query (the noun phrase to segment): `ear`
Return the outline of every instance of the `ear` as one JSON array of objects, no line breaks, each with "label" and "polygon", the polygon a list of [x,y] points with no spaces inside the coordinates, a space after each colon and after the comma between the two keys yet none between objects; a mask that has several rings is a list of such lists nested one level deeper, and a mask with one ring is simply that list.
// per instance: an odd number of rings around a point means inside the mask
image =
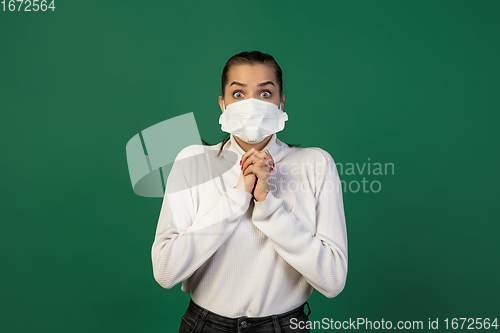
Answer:
[{"label": "ear", "polygon": [[224,97],[220,96],[218,98],[219,105],[222,112],[224,112],[223,98]]}]

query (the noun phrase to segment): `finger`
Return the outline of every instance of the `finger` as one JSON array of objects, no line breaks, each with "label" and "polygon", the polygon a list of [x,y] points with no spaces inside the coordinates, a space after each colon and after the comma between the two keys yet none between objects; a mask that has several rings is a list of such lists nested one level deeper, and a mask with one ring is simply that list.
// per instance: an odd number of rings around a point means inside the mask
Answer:
[{"label": "finger", "polygon": [[252,155],[258,153],[258,152],[255,148],[251,148],[250,150],[245,153],[242,157],[241,161],[240,162],[241,165],[243,165],[247,158]]},{"label": "finger", "polygon": [[252,164],[255,165],[256,167],[263,168],[270,168],[269,161],[265,159],[260,159],[256,161]]},{"label": "finger", "polygon": [[271,160],[272,158],[272,157],[269,152],[263,151],[260,152],[256,154],[253,154],[256,156],[265,160]]},{"label": "finger", "polygon": [[268,156],[264,156],[263,158],[259,157],[255,154],[252,155],[246,159],[246,161],[242,167],[242,171],[246,169],[247,167],[251,165],[255,165],[259,167],[263,167],[264,166],[270,168],[268,169],[272,169],[274,164],[273,160],[268,158]]},{"label": "finger", "polygon": [[267,158],[267,156],[265,160],[264,158],[265,162],[265,165],[271,168],[274,168],[274,160],[271,158]]},{"label": "finger", "polygon": [[254,154],[246,158],[245,162],[243,163],[241,168],[243,172],[248,166],[249,166],[255,163],[261,159]]},{"label": "finger", "polygon": [[268,155],[264,155],[261,159],[266,166],[273,167],[274,165],[274,160]]},{"label": "finger", "polygon": [[274,166],[274,161],[271,154],[270,153],[267,149],[263,149],[261,152],[262,155],[258,155],[263,158],[264,158],[268,161],[268,165],[272,167]]},{"label": "finger", "polygon": [[265,150],[260,151],[266,154],[266,156],[267,156],[272,159],[272,155],[270,153],[267,149],[263,149]]},{"label": "finger", "polygon": [[271,154],[265,149],[261,151],[257,154],[256,155],[262,158],[272,158]]},{"label": "finger", "polygon": [[253,174],[258,178],[258,174],[259,172],[255,166],[255,165],[251,164],[253,165],[248,166],[243,172],[243,176],[247,176]]},{"label": "finger", "polygon": [[248,176],[249,174],[253,174],[253,165],[251,165],[249,166],[242,171],[243,175],[244,176]]},{"label": "finger", "polygon": [[252,164],[247,167],[244,171],[243,175],[245,176],[246,175],[255,174],[257,178],[263,179],[267,178],[272,169],[269,167],[265,165],[261,165],[260,166],[261,162],[256,163],[258,164]]},{"label": "finger", "polygon": [[274,168],[274,163],[272,159],[261,159],[252,164],[262,169],[267,173],[270,173]]},{"label": "finger", "polygon": [[268,164],[267,162],[266,164],[264,164],[261,168],[264,172],[268,174],[272,172],[274,168],[273,166]]}]

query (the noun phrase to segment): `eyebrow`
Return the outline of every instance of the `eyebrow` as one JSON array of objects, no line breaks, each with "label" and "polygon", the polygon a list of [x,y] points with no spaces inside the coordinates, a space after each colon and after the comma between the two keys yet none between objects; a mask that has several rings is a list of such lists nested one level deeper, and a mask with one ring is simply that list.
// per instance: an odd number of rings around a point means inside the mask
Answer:
[{"label": "eyebrow", "polygon": [[[260,87],[263,86],[270,84],[274,86],[274,83],[271,81],[267,81],[265,82],[260,83],[256,86]],[[248,86],[247,85],[236,81],[233,81],[230,85],[230,86],[234,85],[238,85],[244,87]]]}]

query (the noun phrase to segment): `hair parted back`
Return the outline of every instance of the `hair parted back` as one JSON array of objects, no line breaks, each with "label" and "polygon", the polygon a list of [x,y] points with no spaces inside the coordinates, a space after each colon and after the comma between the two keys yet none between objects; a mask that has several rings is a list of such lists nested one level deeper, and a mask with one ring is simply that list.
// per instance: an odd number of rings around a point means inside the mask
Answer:
[{"label": "hair parted back", "polygon": [[268,54],[257,51],[246,51],[235,55],[228,59],[223,69],[222,74],[221,82],[222,88],[222,96],[225,97],[225,89],[228,82],[228,74],[230,69],[233,65],[244,64],[248,64],[252,65],[259,64],[269,65],[274,67],[277,82],[279,86],[279,92],[280,98],[282,95],[283,88],[282,71],[280,67],[272,56]]},{"label": "hair parted back", "polygon": [[[231,68],[235,65],[244,64],[248,64],[252,65],[259,64],[269,65],[273,67],[275,71],[276,76],[276,80],[279,86],[279,91],[280,99],[283,94],[283,85],[282,72],[281,68],[272,56],[269,54],[254,50],[255,51],[246,51],[236,54],[229,58],[224,67],[222,72],[221,81],[222,97],[225,98],[225,89],[228,83],[228,75]],[[221,145],[220,150],[221,151],[226,142],[230,140],[230,135],[228,132]],[[206,145],[213,146],[202,139],[200,140]],[[288,144],[289,147],[296,146],[300,146],[293,144]]]}]

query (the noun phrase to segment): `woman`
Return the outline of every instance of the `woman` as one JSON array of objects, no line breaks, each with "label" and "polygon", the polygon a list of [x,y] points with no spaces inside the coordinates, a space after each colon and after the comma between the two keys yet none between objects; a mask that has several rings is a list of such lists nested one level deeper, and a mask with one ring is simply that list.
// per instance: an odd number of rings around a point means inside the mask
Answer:
[{"label": "woman", "polygon": [[191,145],[185,148],[179,153],[169,175],[152,250],[154,277],[161,286],[169,289],[182,282],[182,290],[191,294],[190,304],[181,320],[180,332],[309,332],[304,307],[314,288],[330,299],[336,296],[344,289],[347,273],[347,237],[340,181],[334,161],[329,153],[320,148],[300,148],[285,144],[277,138],[276,132],[283,130],[287,115],[283,111],[285,97],[282,93],[282,71],[272,56],[256,51],[239,53],[228,60],[222,74],[222,95],[218,98],[222,113],[219,120],[223,130],[230,133],[229,138],[214,146]]}]

